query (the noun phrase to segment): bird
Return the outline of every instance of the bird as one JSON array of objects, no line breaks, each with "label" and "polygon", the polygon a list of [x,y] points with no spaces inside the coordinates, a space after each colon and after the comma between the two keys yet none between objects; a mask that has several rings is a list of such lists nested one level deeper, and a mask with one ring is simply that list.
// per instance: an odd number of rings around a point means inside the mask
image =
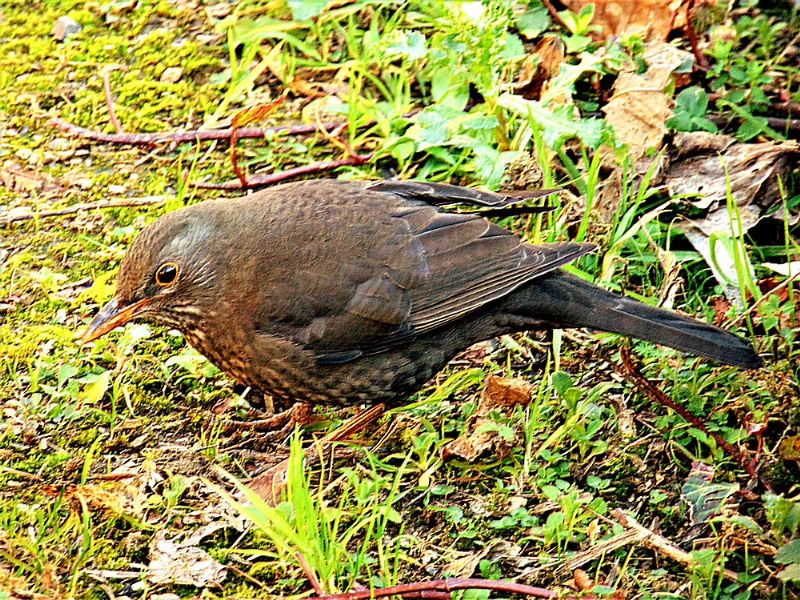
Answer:
[{"label": "bird", "polygon": [[388,406],[403,405],[457,354],[476,343],[519,331],[588,328],[642,339],[729,365],[753,370],[763,363],[750,342],[715,326],[611,292],[563,270],[563,266],[595,250],[594,244],[570,242],[531,245],[486,217],[482,210],[500,209],[519,202],[519,197],[441,183],[391,180],[371,181],[316,179],[282,184],[237,198],[208,200],[163,215],[140,232],[122,261],[114,297],[94,316],[81,340],[86,344],[133,320],[151,321],[181,331],[187,341],[232,378],[281,400],[340,406],[383,403]]}]

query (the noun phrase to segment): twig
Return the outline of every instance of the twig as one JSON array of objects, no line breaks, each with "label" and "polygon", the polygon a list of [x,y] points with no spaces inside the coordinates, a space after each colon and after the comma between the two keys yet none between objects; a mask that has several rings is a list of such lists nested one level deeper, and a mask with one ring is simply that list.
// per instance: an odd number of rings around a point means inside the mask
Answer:
[{"label": "twig", "polygon": [[[783,132],[800,133],[800,119],[785,118],[779,117],[763,117],[759,115],[753,115],[758,119],[764,118],[768,126],[776,131]],[[729,124],[733,121],[741,120],[736,115],[708,115],[707,118],[716,125],[724,126]]]},{"label": "twig", "polygon": [[606,541],[601,542],[584,551],[578,553],[564,565],[564,569],[571,572],[587,563],[597,559],[629,544],[640,541],[646,536],[640,532],[630,530],[622,533]]},{"label": "twig", "polygon": [[622,347],[620,353],[626,370],[625,374],[631,382],[640,387],[654,402],[672,409],[695,427],[707,435],[713,438],[717,444],[727,452],[751,477],[756,478],[755,467],[749,463],[741,451],[730,443],[720,433],[710,431],[704,421],[690,412],[684,407],[677,403],[654,385],[645,377],[634,363],[628,347]]},{"label": "twig", "polygon": [[[261,104],[246,108],[238,112],[233,118],[231,124],[232,130],[229,147],[230,159],[233,170],[241,184],[242,188],[247,189],[247,180],[245,175],[238,165],[237,144],[239,137],[238,133],[242,126],[260,120],[262,120],[275,111],[277,107],[284,103],[289,93],[286,91],[276,99],[269,103]],[[324,127],[317,123],[317,129],[324,132]]]},{"label": "twig", "polygon": [[233,190],[258,188],[267,186],[305,175],[321,173],[345,166],[355,166],[367,163],[373,155],[356,155],[333,161],[324,161],[296,167],[277,173],[266,175],[254,175],[249,177],[244,187],[239,179],[231,180],[222,183],[206,182],[190,182],[189,185],[201,189]]},{"label": "twig", "polygon": [[778,111],[785,114],[789,117],[796,116],[800,115],[800,102],[795,102],[791,100],[787,99],[787,100],[771,105],[771,110]]},{"label": "twig", "polygon": [[569,29],[565,22],[558,13],[550,0],[542,0],[543,3],[551,17],[558,25],[564,29],[570,30]]},{"label": "twig", "polygon": [[110,120],[118,134],[123,134],[124,132],[115,112],[114,103],[110,83],[110,69],[105,69],[103,72],[103,76],[104,92]]},{"label": "twig", "polygon": [[149,206],[161,204],[166,201],[166,196],[150,196],[148,197],[104,200],[90,203],[84,203],[76,204],[60,209],[36,212],[21,212],[10,214],[0,219],[0,223],[6,224],[10,224],[15,222],[50,217],[67,215],[85,211],[124,207],[128,207]]},{"label": "twig", "polygon": [[262,419],[249,420],[245,421],[229,420],[225,422],[225,430],[228,431],[240,430],[267,431],[280,428],[287,424],[301,421],[308,418],[310,411],[310,406],[306,403],[299,402],[294,404],[286,410]]},{"label": "twig", "polygon": [[25,471],[2,465],[0,465],[0,472],[5,472],[15,476],[39,482],[44,481],[41,477],[35,474],[29,473]]},{"label": "twig", "polygon": [[[610,514],[624,527],[637,533],[643,544],[655,551],[676,561],[690,568],[696,566],[697,562],[690,553],[685,551],[666,538],[650,530],[620,509],[613,509]],[[715,567],[715,572],[732,581],[739,582],[740,578],[738,573],[729,569]]]},{"label": "twig", "polygon": [[[479,579],[448,579],[397,585],[383,588],[350,592],[344,593],[312,596],[306,600],[369,600],[391,596],[402,596],[406,598],[430,598],[434,596],[420,595],[428,592],[445,592],[450,593],[457,590],[476,589],[481,589],[512,593],[539,598],[559,598],[558,593],[548,589],[503,581]],[[585,596],[586,600],[593,596]]]},{"label": "twig", "polygon": [[689,0],[686,10],[687,12],[686,16],[687,20],[686,29],[690,45],[698,67],[703,70],[708,70],[709,65],[706,58],[700,49],[694,24],[694,16],[695,0]]},{"label": "twig", "polygon": [[[150,145],[162,143],[179,143],[214,140],[229,140],[233,134],[233,128],[208,130],[178,131],[172,131],[153,133],[125,133],[111,134],[78,126],[60,117],[52,117],[49,122],[53,126],[68,134],[100,142],[133,145]],[[239,139],[246,139],[263,138],[267,136],[281,133],[289,135],[307,135],[315,133],[319,130],[317,125],[284,125],[284,126],[240,128],[235,135]],[[342,122],[327,122],[320,125],[326,131],[333,131],[340,126]]]}]

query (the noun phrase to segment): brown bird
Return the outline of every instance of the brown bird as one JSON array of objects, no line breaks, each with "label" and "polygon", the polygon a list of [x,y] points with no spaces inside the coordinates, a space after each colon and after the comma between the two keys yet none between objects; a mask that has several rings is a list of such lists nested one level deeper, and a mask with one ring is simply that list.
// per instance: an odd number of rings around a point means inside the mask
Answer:
[{"label": "brown bird", "polygon": [[246,384],[280,398],[318,403],[401,403],[441,369],[456,354],[476,342],[522,330],[586,327],[640,338],[739,367],[757,368],[762,362],[747,341],[711,325],[611,293],[558,269],[595,248],[592,244],[570,243],[530,245],[478,214],[444,212],[442,205],[504,206],[519,199],[449,185],[399,181],[361,182],[315,180],[281,185],[242,198],[208,201],[170,213],[148,226],[134,242],[121,267],[116,295],[93,320],[83,338],[86,343],[134,319],[151,320],[180,330],[189,342],[228,374]]}]

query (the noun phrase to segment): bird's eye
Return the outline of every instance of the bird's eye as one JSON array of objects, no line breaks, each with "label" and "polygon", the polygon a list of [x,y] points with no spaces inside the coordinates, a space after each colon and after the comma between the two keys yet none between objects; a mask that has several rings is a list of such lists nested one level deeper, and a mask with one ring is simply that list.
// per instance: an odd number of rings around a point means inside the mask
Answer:
[{"label": "bird's eye", "polygon": [[178,280],[179,268],[177,264],[173,262],[168,262],[160,265],[155,274],[155,282],[160,287],[168,287],[172,285]]}]

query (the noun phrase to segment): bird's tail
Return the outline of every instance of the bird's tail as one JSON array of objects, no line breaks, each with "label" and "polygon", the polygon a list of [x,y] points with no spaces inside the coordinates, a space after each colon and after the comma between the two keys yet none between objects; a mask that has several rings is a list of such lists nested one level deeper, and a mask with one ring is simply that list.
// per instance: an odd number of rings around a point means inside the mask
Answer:
[{"label": "bird's tail", "polygon": [[746,368],[758,368],[763,363],[749,341],[711,325],[605,291],[597,286],[560,271],[535,280],[516,297],[518,301],[525,297],[524,305],[511,309],[518,314],[522,312],[539,318],[544,317],[552,326],[561,328],[584,327],[635,337],[715,360],[730,365]]}]

